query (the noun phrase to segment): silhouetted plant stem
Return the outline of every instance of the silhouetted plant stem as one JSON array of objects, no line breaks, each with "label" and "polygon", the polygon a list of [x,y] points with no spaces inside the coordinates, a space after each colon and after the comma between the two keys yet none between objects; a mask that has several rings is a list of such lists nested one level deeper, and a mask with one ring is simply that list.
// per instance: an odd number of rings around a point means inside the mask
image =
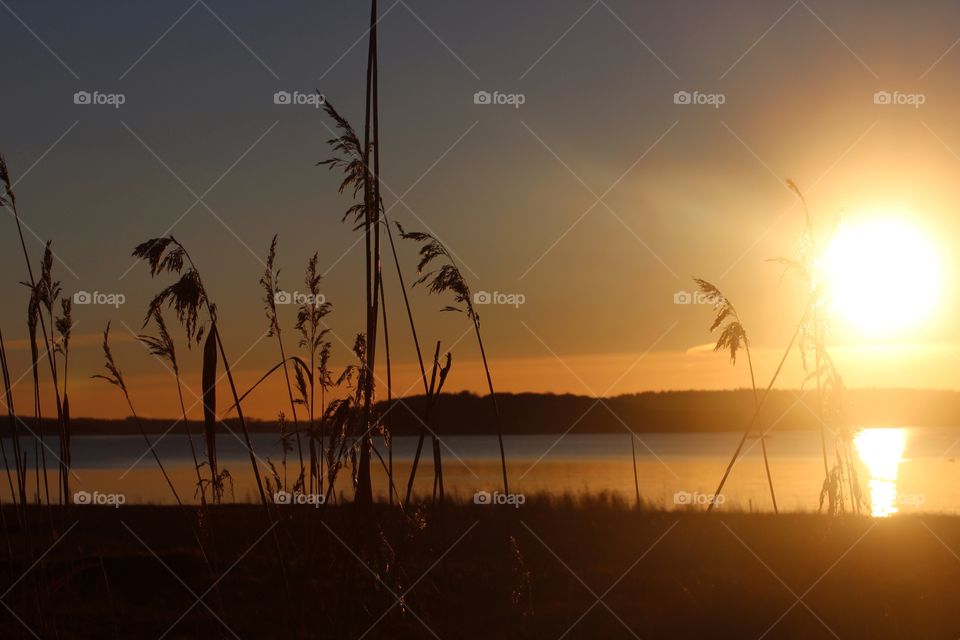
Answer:
[{"label": "silhouetted plant stem", "polygon": [[[109,343],[109,336],[110,324],[109,321],[104,331],[103,350],[107,375],[98,374],[92,377],[102,379],[115,386],[121,391],[133,419],[139,431],[164,478],[177,504],[181,508],[205,564],[210,574],[211,579],[214,579],[213,566],[207,553],[206,547],[188,509],[184,505],[156,450],[156,444],[151,442],[133,405],[129,392],[122,374],[115,362]],[[221,609],[222,603],[217,582],[214,582],[214,591]]]},{"label": "silhouetted plant stem", "polygon": [[[693,278],[701,292],[711,300],[715,315],[710,328],[711,332],[721,329],[714,351],[729,350],[731,364],[736,364],[737,354],[741,348],[746,351],[755,411],[755,420],[760,421],[760,403],[757,393],[756,381],[752,361],[749,338],[736,309],[727,297],[714,285],[702,279]],[[765,470],[775,514],[778,510],[765,444],[765,435],[761,424],[758,429],[760,434],[760,440]]]},{"label": "silhouetted plant stem", "polygon": [[508,476],[505,455],[501,422],[501,416],[484,347],[479,326],[479,318],[474,318],[474,327],[482,359],[489,391],[494,408],[501,464],[504,493],[509,494]]},{"label": "silhouetted plant stem", "polygon": [[[381,304],[384,341],[384,350],[386,369],[387,395],[387,406],[390,407],[393,399],[392,390],[392,367],[385,295],[382,277],[379,284]],[[394,483],[393,438],[393,434],[384,416],[383,425],[388,455],[387,473],[388,477],[388,502],[392,505],[396,491]]]},{"label": "silhouetted plant stem", "polygon": [[[53,320],[51,313],[51,321],[62,338],[58,348],[64,356],[63,379],[63,416],[64,432],[67,440],[63,450],[67,457],[65,461],[68,469],[72,466],[72,448],[70,444],[71,435],[69,394],[68,390],[70,354],[70,340],[73,328],[72,305],[72,299],[68,297],[61,300],[61,309],[62,315]],[[49,483],[47,477],[46,448],[45,446],[41,448],[41,458],[44,477],[44,487],[46,495],[47,504],[50,505]],[[45,440],[42,427],[39,432],[41,444]]]},{"label": "silhouetted plant stem", "polygon": [[[799,274],[803,282],[811,292],[813,308],[811,312],[812,322],[805,325],[800,344],[801,357],[804,371],[808,374],[804,383],[812,378],[816,380],[820,439],[825,475],[820,497],[821,509],[825,498],[829,498],[829,507],[832,514],[843,512],[845,504],[842,486],[846,465],[846,477],[850,486],[850,497],[857,511],[862,498],[856,478],[856,469],[849,454],[852,439],[849,429],[842,427],[835,442],[837,465],[830,469],[826,447],[827,416],[824,399],[825,392],[829,390],[831,403],[831,416],[836,418],[842,405],[843,382],[825,347],[825,339],[829,318],[822,315],[826,300],[826,292],[823,284],[821,243],[814,232],[813,218],[803,194],[793,181],[787,180],[787,186],[801,202],[804,214],[804,228],[799,240],[799,258],[792,260],[781,258],[776,261],[784,265],[786,271],[793,271]],[[812,349],[814,372],[809,375],[808,366],[808,353]],[[844,450],[848,453],[845,463]]]},{"label": "silhouetted plant stem", "polygon": [[[422,243],[419,253],[421,257],[417,267],[421,277],[413,284],[428,283],[429,292],[440,294],[448,291],[453,293],[455,302],[466,307],[447,306],[444,310],[461,312],[465,313],[472,323],[480,351],[490,395],[494,410],[497,434],[500,451],[504,493],[509,493],[508,478],[502,432],[502,421],[483,342],[480,330],[480,318],[474,307],[471,291],[460,271],[452,254],[439,240],[429,233],[421,232],[407,232],[397,223],[402,238]],[[440,257],[447,261],[434,271],[423,273],[423,269]]]},{"label": "silhouetted plant stem", "polygon": [[414,482],[416,473],[422,453],[423,445],[425,440],[424,435],[428,426],[431,412],[433,397],[433,391],[435,387],[437,371],[437,364],[441,343],[438,341],[436,345],[433,361],[431,377],[429,384],[426,388],[425,401],[426,406],[425,413],[425,420],[421,427],[421,433],[412,463],[411,472],[408,480],[406,492],[404,500],[404,507],[408,506],[412,495]]},{"label": "silhouetted plant stem", "polygon": [[106,360],[105,367],[109,375],[96,374],[92,377],[104,380],[120,389],[140,434],[147,445],[148,450],[155,461],[169,488],[178,506],[184,506],[154,446],[144,428],[133,405],[123,377],[115,363],[109,343],[109,337],[110,323],[108,322],[104,334],[103,349]]},{"label": "silhouetted plant stem", "polygon": [[13,451],[15,466],[14,472],[17,478],[18,489],[15,491],[5,445],[4,438],[0,435],[0,454],[2,454],[4,466],[6,473],[12,502],[22,525],[23,523],[23,514],[21,510],[22,500],[18,500],[18,495],[22,497],[22,478],[19,465],[17,421],[12,394],[12,380],[10,379],[2,331],[0,331],[0,369],[2,373],[4,384],[5,403],[7,411],[10,434]]},{"label": "silhouetted plant stem", "polygon": [[[365,169],[363,174],[364,208],[366,320],[366,356],[364,364],[363,389],[362,427],[357,478],[356,501],[366,509],[372,505],[372,488],[370,472],[371,439],[370,434],[373,417],[374,374],[376,358],[378,313],[379,261],[379,206],[377,200],[379,177],[376,166],[370,171],[371,146],[378,147],[377,133],[372,125],[376,123],[377,100],[376,89],[377,39],[377,1],[372,0],[371,5],[365,104],[364,137],[362,156]],[[378,162],[378,153],[374,158],[374,163]]]},{"label": "silhouetted plant stem", "polygon": [[[7,206],[13,214],[27,270],[31,291],[36,291],[37,284],[31,264],[22,229],[21,221],[5,157],[0,156],[0,179],[4,184],[6,197],[0,197],[0,206]],[[63,417],[60,391],[53,354],[53,346],[41,313],[38,321],[41,327],[47,359],[50,369],[54,388],[61,449],[66,446],[67,438]],[[69,470],[65,461],[68,457],[65,452],[61,457],[60,466],[60,482],[62,490],[61,498],[64,505],[69,507]]]},{"label": "silhouetted plant stem", "polygon": [[641,499],[639,487],[638,473],[636,452],[635,445],[635,436],[631,430],[630,432],[631,449],[633,468],[633,473],[635,485],[636,499],[636,505],[639,507],[641,503]]},{"label": "silhouetted plant stem", "polygon": [[200,496],[201,504],[206,509],[206,494],[200,469],[200,464],[190,429],[182,392],[182,387],[179,375],[176,375],[176,385],[181,412],[181,416],[188,436],[188,440],[196,474]]},{"label": "silhouetted plant stem", "polygon": [[[714,493],[715,497],[720,495],[731,470],[738,459],[743,446],[759,417],[760,412],[794,345],[810,313],[813,304],[812,300],[808,304],[801,321],[798,325],[774,373],[759,402],[752,418],[744,432],[731,459],[726,468],[717,489]],[[708,513],[712,511],[716,501],[712,499],[707,509]]]},{"label": "silhouetted plant stem", "polygon": [[757,415],[758,427],[763,460],[774,511],[774,513],[779,513],[777,501],[772,480],[772,474],[770,469],[765,441],[765,436],[760,416],[760,401],[756,383],[749,341],[745,341],[745,349],[747,356],[749,373],[750,373],[752,393],[754,400],[755,411]]},{"label": "silhouetted plant stem", "polygon": [[[46,309],[46,317],[50,327],[49,341],[44,344],[51,349],[52,375],[56,383],[58,379],[57,354],[62,354],[66,358],[72,320],[71,315],[71,303],[69,299],[61,300],[65,317],[56,321],[54,314],[54,306],[61,293],[60,282],[53,279],[53,265],[54,259],[51,247],[51,241],[46,241],[40,268],[40,277],[32,294],[31,306],[35,306],[36,319],[32,319],[31,336],[32,346],[35,350],[36,320],[44,320],[43,309]],[[62,391],[57,393],[61,406],[60,422],[63,436],[60,443],[61,456],[67,469],[71,468],[71,443],[69,402],[66,385],[67,377],[65,370]],[[45,447],[43,447],[43,432],[41,426],[36,446],[42,454],[44,468],[45,466]],[[55,340],[54,330],[59,330],[63,341],[62,345]],[[39,389],[37,393],[37,417],[41,414],[39,395]],[[38,358],[34,357],[32,363],[37,364]],[[38,483],[38,502],[40,500]]]},{"label": "silhouetted plant stem", "polygon": [[[37,343],[37,317],[39,313],[35,299],[36,294],[31,291],[31,298],[28,322],[28,328],[31,358],[31,371],[33,390],[34,427],[36,436],[39,442],[35,442],[35,455],[39,449],[44,451],[43,460],[44,476],[46,476],[45,449],[42,445],[44,433],[39,376],[39,363],[41,358]],[[37,492],[39,497],[39,466],[37,472]],[[63,447],[61,442],[59,446],[61,454],[63,456]]]},{"label": "silhouetted plant stem", "polygon": [[[264,507],[269,507],[258,465],[240,402],[232,372],[215,320],[212,320],[211,331],[215,332],[217,345],[224,365],[224,369],[232,395],[236,403],[238,419],[241,425],[245,444],[251,465],[252,465],[259,494]],[[271,512],[267,508],[268,515]]]},{"label": "silhouetted plant stem", "polygon": [[[173,340],[167,329],[162,313],[158,308],[153,311],[153,318],[158,330],[158,337],[146,335],[138,335],[137,339],[147,348],[150,353],[161,360],[166,359],[170,364],[170,368],[174,376],[181,416],[187,435],[197,481],[197,489],[199,493],[202,506],[206,512],[206,491],[200,471],[200,464],[189,423],[183,395],[179,365]],[[211,489],[217,480],[211,476]]]},{"label": "silhouetted plant stem", "polygon": [[[42,317],[40,309],[41,304],[40,300],[41,296],[42,278],[36,287],[30,287],[30,298],[28,304],[28,316],[27,321],[31,363],[30,370],[33,389],[34,455],[35,463],[37,456],[38,448],[42,446],[43,418],[40,383],[40,362],[42,358],[40,354],[37,339],[39,321]],[[62,460],[64,454],[64,442],[58,438],[58,444],[59,454]],[[25,491],[21,498],[25,505],[27,498]],[[22,471],[26,481],[26,469],[24,465]],[[36,488],[39,496],[39,481]],[[39,480],[39,473],[35,479]]]},{"label": "silhouetted plant stem", "polygon": [[[421,428],[421,434],[428,430],[433,431],[430,427],[434,407],[449,373],[452,360],[451,354],[447,353],[446,365],[440,366],[440,341],[438,340],[433,356],[433,365],[430,371],[430,381],[425,398],[425,404]],[[443,464],[439,454],[439,439],[434,435],[432,443],[434,466],[433,491],[433,500],[437,499],[438,492],[442,502],[443,499]],[[424,438],[422,436],[417,442],[417,449],[413,459],[413,463],[407,483],[407,491],[403,501],[404,509],[408,506],[413,493],[413,485],[417,469],[423,449]]]},{"label": "silhouetted plant stem", "polygon": [[[323,480],[322,476],[323,444],[320,445],[321,451],[319,457],[317,451],[316,416],[316,389],[319,383],[321,390],[321,431],[323,418],[323,392],[329,383],[329,374],[327,367],[330,351],[330,343],[324,339],[330,329],[320,329],[324,317],[330,312],[331,304],[326,302],[321,303],[320,284],[322,276],[318,269],[318,254],[314,253],[309,260],[305,272],[304,283],[310,294],[299,307],[295,327],[300,333],[299,347],[307,349],[307,362],[294,357],[297,390],[300,396],[299,402],[307,407],[308,419],[309,478],[304,478],[304,483],[309,485],[309,491],[313,493],[315,486],[322,486]],[[320,359],[319,367],[317,363],[318,354]]]},{"label": "silhouetted plant stem", "polygon": [[[420,343],[410,304],[406,286],[388,219],[384,211],[383,218],[403,298],[406,312],[421,374],[421,379],[424,389],[424,393],[429,404],[429,390]],[[424,415],[418,438],[417,453],[411,467],[410,478],[407,487],[411,487],[415,478],[420,455],[426,435],[427,416]],[[409,491],[404,501],[404,506],[409,498]]]},{"label": "silhouetted plant stem", "polygon": [[[166,304],[174,308],[180,321],[184,325],[189,340],[199,343],[203,332],[203,325],[198,325],[200,308],[206,311],[210,324],[210,331],[214,340],[215,350],[219,351],[237,412],[249,458],[261,501],[271,523],[273,522],[262,480],[230,364],[217,325],[217,315],[215,307],[210,299],[196,265],[183,245],[172,236],[149,240],[137,246],[133,252],[134,256],[148,261],[151,275],[155,276],[164,271],[181,274],[180,280],[163,290],[150,301],[147,318],[157,309]],[[185,263],[189,265],[189,269],[183,274]]]},{"label": "silhouetted plant stem", "polygon": [[[433,501],[437,501],[438,495],[441,502],[443,501],[444,490],[442,468],[438,436],[435,429],[431,429],[432,441],[432,448],[434,467]],[[439,361],[440,341],[438,341],[436,346],[430,386],[430,395],[429,402],[434,403],[437,396],[437,374],[440,369]]]},{"label": "silhouetted plant stem", "polygon": [[829,477],[829,466],[827,456],[824,417],[824,408],[823,393],[821,381],[821,357],[822,337],[821,328],[819,320],[819,311],[815,308],[813,312],[813,321],[815,336],[815,367],[816,371],[815,375],[817,388],[819,424],[819,431],[825,477],[825,482]]},{"label": "silhouetted plant stem", "polygon": [[269,335],[276,338],[280,354],[291,415],[293,420],[295,438],[300,466],[301,478],[304,472],[304,459],[303,455],[299,421],[293,394],[292,386],[276,306],[276,298],[280,291],[278,278],[279,270],[274,271],[274,262],[276,254],[277,235],[273,236],[269,251],[265,271],[260,282],[266,293],[264,301],[269,323]]},{"label": "silhouetted plant stem", "polygon": [[[445,364],[441,365],[439,361],[440,341],[437,341],[433,362],[431,377],[426,396],[422,428],[427,430],[432,421],[433,410],[440,395],[452,365],[452,356],[448,351]],[[407,483],[407,489],[403,503],[404,509],[408,506],[412,496],[416,465],[422,452],[423,438],[418,441],[418,446],[415,456],[414,465]],[[436,500],[436,492],[442,490],[443,483],[442,474],[442,465],[436,455],[439,442],[437,438],[434,442],[435,467],[434,490]]]}]

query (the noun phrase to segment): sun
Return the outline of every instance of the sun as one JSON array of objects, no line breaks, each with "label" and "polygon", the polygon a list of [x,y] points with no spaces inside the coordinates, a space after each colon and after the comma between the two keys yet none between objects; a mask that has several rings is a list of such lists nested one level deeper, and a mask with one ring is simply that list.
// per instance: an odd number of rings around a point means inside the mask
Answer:
[{"label": "sun", "polygon": [[839,227],[822,256],[821,271],[826,283],[831,308],[844,321],[866,337],[889,337],[914,328],[931,315],[937,305],[942,290],[942,270],[934,244],[921,228],[902,215],[884,214],[855,219]]}]

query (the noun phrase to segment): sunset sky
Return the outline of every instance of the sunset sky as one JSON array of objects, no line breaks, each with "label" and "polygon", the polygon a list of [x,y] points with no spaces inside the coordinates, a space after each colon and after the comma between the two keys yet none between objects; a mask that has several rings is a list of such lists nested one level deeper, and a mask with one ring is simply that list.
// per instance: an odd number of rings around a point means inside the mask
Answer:
[{"label": "sunset sky", "polygon": [[[745,368],[709,351],[709,307],[674,302],[695,275],[716,283],[737,306],[756,351],[759,380],[767,380],[803,311],[804,292],[768,258],[794,255],[804,216],[785,179],[794,179],[825,228],[841,214],[851,222],[892,211],[930,242],[925,251],[937,266],[936,300],[930,312],[903,330],[872,336],[838,316],[831,344],[848,386],[960,387],[960,341],[957,250],[960,236],[960,124],[956,117],[960,63],[960,4],[934,1],[905,10],[900,2],[628,2],[624,0],[555,0],[548,6],[500,0],[472,3],[384,0],[379,31],[383,186],[388,216],[407,228],[433,231],[455,253],[473,290],[521,295],[524,304],[478,306],[497,389],[611,395],[645,390],[743,387],[750,382]],[[20,0],[0,0],[0,65],[5,89],[0,104],[0,151],[8,158],[35,266],[47,239],[52,240],[63,290],[123,294],[125,304],[76,306],[70,386],[74,416],[125,416],[115,390],[89,376],[100,372],[102,327],[111,320],[115,354],[141,414],[166,418],[177,413],[172,376],[135,341],[149,298],[171,279],[156,281],[129,255],[138,242],[170,232],[191,251],[219,308],[225,345],[245,388],[278,360],[277,342],[267,338],[259,281],[271,236],[278,234],[282,287],[298,292],[308,256],[319,251],[337,367],[352,361],[348,348],[363,322],[361,235],[339,220],[352,200],[337,193],[338,177],[316,163],[329,157],[330,121],[311,105],[274,104],[275,92],[321,93],[359,128],[362,112],[368,6],[352,2],[186,0],[154,4],[99,2],[52,6]],[[4,221],[0,317],[21,413],[30,406],[29,349],[26,342],[26,276],[11,214]],[[411,298],[426,350],[438,340],[455,354],[448,390],[482,390],[485,383],[467,319],[438,311],[448,302],[417,289]],[[384,260],[397,393],[417,393],[416,366],[391,257]],[[276,384],[250,399],[250,414],[268,419],[283,407]],[[199,394],[199,353],[188,351],[177,329],[186,382]],[[122,106],[75,104],[74,94],[122,94]],[[477,91],[522,96],[519,104],[474,104]],[[415,278],[415,246],[403,242],[400,255],[408,283]],[[287,349],[295,349],[293,307],[282,308]],[[798,387],[803,377],[799,361],[791,359],[781,384]],[[675,94],[721,104],[684,104]]]}]

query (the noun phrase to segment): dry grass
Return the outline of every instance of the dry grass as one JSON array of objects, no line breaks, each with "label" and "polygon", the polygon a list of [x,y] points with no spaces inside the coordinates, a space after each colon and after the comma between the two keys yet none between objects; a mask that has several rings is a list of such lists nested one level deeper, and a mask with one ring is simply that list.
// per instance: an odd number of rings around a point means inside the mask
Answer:
[{"label": "dry grass", "polygon": [[[648,511],[597,496],[574,503],[558,499],[531,500],[520,510],[446,504],[416,510],[420,531],[407,542],[399,571],[413,587],[400,607],[386,588],[366,588],[370,575],[354,555],[360,548],[351,538],[355,517],[352,507],[290,509],[283,516],[291,547],[306,550],[312,545],[308,530],[319,539],[312,554],[298,553],[287,563],[292,583],[298,585],[292,604],[306,613],[290,622],[285,597],[270,574],[274,560],[266,545],[255,546],[220,583],[226,609],[217,615],[242,638],[273,637],[357,638],[373,626],[367,637],[432,637],[423,622],[441,638],[557,638],[570,630],[566,637],[641,638],[765,637],[830,638],[949,638],[960,633],[954,605],[960,594],[960,566],[930,531],[952,547],[960,546],[960,519],[945,517],[902,517],[883,522],[849,516],[725,514],[720,518],[703,514]],[[45,570],[57,576],[79,566],[82,579],[64,582],[54,594],[43,589],[42,573],[31,573],[5,601],[44,638],[114,637],[114,624],[122,637],[160,637],[195,599],[121,523],[120,519],[192,588],[209,584],[206,568],[194,549],[188,527],[163,507],[128,507],[122,510],[90,508],[79,526],[46,559]],[[225,563],[239,559],[264,531],[255,506],[213,506],[220,529],[232,533],[218,548]],[[198,605],[174,626],[169,637],[230,636],[208,610]],[[388,534],[402,526],[395,509],[382,505],[374,509]],[[0,635],[16,638],[22,628],[11,616],[1,616]],[[5,583],[16,578],[20,570],[4,563],[0,572]],[[37,540],[49,536],[40,515],[35,518]],[[27,543],[23,532],[8,537],[17,551]],[[440,552],[449,549],[442,563],[429,570]],[[33,593],[43,593],[36,608],[27,599]],[[344,582],[344,572],[351,567],[353,583]]]}]

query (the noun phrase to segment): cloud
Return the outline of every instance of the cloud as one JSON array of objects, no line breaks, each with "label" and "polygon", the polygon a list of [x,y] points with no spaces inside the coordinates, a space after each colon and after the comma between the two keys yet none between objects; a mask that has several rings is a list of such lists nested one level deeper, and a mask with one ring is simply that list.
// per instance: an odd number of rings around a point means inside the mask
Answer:
[{"label": "cloud", "polygon": [[714,352],[715,344],[711,342],[693,346],[689,348],[685,351],[685,355],[692,356],[697,356],[706,354]]}]

